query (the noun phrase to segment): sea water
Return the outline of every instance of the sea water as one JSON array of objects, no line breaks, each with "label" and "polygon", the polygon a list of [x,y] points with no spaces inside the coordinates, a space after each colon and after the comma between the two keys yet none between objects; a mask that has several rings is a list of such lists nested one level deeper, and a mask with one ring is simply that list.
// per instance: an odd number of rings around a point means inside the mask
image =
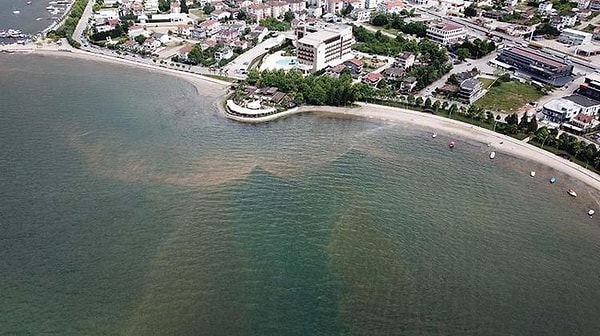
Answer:
[{"label": "sea water", "polygon": [[[492,161],[487,146],[442,133],[432,140],[431,129],[315,114],[298,115],[262,125],[246,125],[227,120],[215,110],[213,101],[187,82],[152,72],[94,62],[33,56],[1,56],[0,61],[0,265],[0,334],[13,335],[452,335],[597,335],[600,330],[600,224],[586,215],[588,208],[597,207],[598,193],[574,180],[535,163],[507,157],[500,149]],[[575,188],[580,196],[571,199],[566,189]],[[552,186],[546,179],[552,174],[559,178]],[[446,146],[451,139],[458,144],[453,151]],[[528,177],[530,169],[539,172],[535,178]]]}]

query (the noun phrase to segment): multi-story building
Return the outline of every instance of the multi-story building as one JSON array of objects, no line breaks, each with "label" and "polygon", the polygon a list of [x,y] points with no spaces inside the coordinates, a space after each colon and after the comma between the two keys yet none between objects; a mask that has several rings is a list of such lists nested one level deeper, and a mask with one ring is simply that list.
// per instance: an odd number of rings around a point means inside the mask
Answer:
[{"label": "multi-story building", "polygon": [[466,30],[462,26],[450,23],[440,24],[432,25],[427,28],[426,36],[430,39],[443,45],[449,45],[453,44],[458,43],[465,38],[466,34]]},{"label": "multi-story building", "polygon": [[476,78],[470,78],[461,82],[458,94],[458,97],[468,101],[470,103],[474,102],[480,95],[482,88],[480,81]]},{"label": "multi-story building", "polygon": [[571,74],[574,66],[565,62],[564,60],[545,54],[533,49],[521,47],[504,48],[501,53],[497,56],[497,60],[507,64],[513,66],[522,73],[539,81],[556,86],[560,86],[564,85],[572,80]]},{"label": "multi-story building", "polygon": [[396,66],[401,68],[405,70],[410,67],[414,64],[416,58],[414,54],[409,52],[405,52],[396,56],[396,57],[394,61],[394,66]]},{"label": "multi-story building", "polygon": [[314,33],[309,33],[305,35],[297,41],[297,51],[298,63],[313,73],[329,66],[334,66],[352,58],[351,47],[355,41],[352,34],[352,27],[345,25],[330,25]]},{"label": "multi-story building", "polygon": [[574,94],[563,98],[553,100],[547,103],[543,107],[543,113],[549,121],[562,124],[571,120],[574,116],[579,115],[591,116],[592,117],[596,116],[600,110],[600,102],[578,94]]},{"label": "multi-story building", "polygon": [[579,94],[595,100],[600,100],[600,74],[592,73],[585,76],[584,82],[580,86],[577,92]]},{"label": "multi-story building", "polygon": [[573,45],[579,45],[592,43],[591,42],[593,34],[573,29],[564,29],[559,36],[557,40],[562,43]]}]

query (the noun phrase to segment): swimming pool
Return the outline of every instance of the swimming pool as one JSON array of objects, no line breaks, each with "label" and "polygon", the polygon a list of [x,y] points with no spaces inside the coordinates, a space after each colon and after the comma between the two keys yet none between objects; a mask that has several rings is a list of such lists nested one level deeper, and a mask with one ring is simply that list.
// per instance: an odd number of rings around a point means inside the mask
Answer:
[{"label": "swimming pool", "polygon": [[296,64],[297,62],[295,58],[284,58],[276,61],[275,63],[280,66],[292,66]]}]

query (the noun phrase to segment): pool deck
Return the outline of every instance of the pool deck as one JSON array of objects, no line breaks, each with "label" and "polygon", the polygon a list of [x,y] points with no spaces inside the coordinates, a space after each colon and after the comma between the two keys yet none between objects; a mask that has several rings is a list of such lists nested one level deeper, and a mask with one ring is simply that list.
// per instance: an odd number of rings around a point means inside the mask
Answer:
[{"label": "pool deck", "polygon": [[284,51],[279,51],[275,53],[265,57],[259,71],[272,70],[276,70],[281,69],[286,70],[290,70],[294,68],[296,64],[292,65],[286,64],[288,65],[283,65],[276,62],[283,60],[287,60],[296,59],[296,56],[283,56]]}]

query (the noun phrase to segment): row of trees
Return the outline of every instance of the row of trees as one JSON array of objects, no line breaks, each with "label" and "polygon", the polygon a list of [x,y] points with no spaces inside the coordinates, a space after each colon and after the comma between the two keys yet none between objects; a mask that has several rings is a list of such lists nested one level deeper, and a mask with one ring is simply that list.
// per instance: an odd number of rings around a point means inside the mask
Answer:
[{"label": "row of trees", "polygon": [[[260,20],[259,25],[264,27],[270,30],[271,31],[285,31],[290,29],[290,21],[285,20],[281,21],[277,19],[272,17],[269,17],[264,19]],[[293,19],[293,15],[292,13],[292,17]]]},{"label": "row of trees", "polygon": [[482,40],[477,38],[472,41],[466,40],[460,44],[455,45],[454,48],[456,54],[459,59],[463,60],[466,58],[471,58],[478,59],[487,55],[492,52],[496,49],[496,45],[494,41]]},{"label": "row of trees", "polygon": [[48,32],[47,36],[54,39],[61,38],[65,38],[68,40],[69,44],[76,48],[80,47],[80,44],[74,40],[72,36],[89,0],[75,0],[71,7],[68,17],[65,20],[62,26],[55,31]]},{"label": "row of trees", "polygon": [[414,35],[418,37],[425,37],[426,35],[427,26],[420,22],[414,22],[406,23],[403,18],[403,15],[393,14],[379,13],[372,18],[370,22],[373,26],[395,29],[409,35]]},{"label": "row of trees", "polygon": [[304,77],[301,72],[294,70],[289,71],[279,70],[258,72],[254,69],[249,72],[246,83],[250,85],[255,85],[258,87],[276,87],[281,91],[289,94],[294,97],[294,101],[298,104],[345,106],[351,105],[354,101],[363,100],[373,97],[376,93],[374,88],[368,85],[361,83],[353,84],[351,75],[349,71],[345,71],[337,78],[314,74]]},{"label": "row of trees", "polygon": [[553,148],[559,151],[563,151],[586,163],[586,168],[590,163],[595,169],[600,169],[600,152],[594,144],[588,144],[583,141],[579,141],[575,136],[564,132],[559,135],[559,130],[555,128],[548,128],[544,126],[540,128],[536,131],[532,141],[544,148],[544,146]]}]

